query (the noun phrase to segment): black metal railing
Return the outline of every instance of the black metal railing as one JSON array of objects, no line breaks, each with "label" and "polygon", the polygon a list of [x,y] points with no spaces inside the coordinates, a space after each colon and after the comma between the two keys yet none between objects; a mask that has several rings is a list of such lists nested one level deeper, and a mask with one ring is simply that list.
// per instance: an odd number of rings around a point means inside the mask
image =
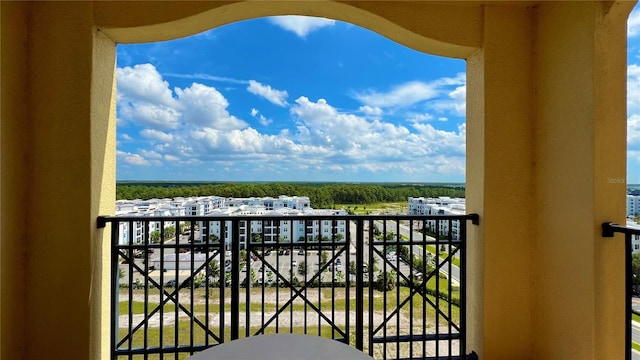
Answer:
[{"label": "black metal railing", "polygon": [[478,215],[458,216],[355,216],[351,215],[303,216],[279,216],[99,217],[98,227],[111,226],[111,312],[111,359],[182,359],[206,348],[239,338],[270,333],[305,333],[331,338],[352,345],[376,358],[477,359],[475,352],[467,354],[466,335],[466,243],[467,221],[478,222]]},{"label": "black metal railing", "polygon": [[602,237],[613,237],[615,233],[622,233],[625,237],[625,321],[626,325],[625,330],[625,360],[632,360],[632,306],[633,284],[632,259],[633,248],[632,247],[632,236],[640,236],[640,229],[634,229],[608,222],[602,224]]}]

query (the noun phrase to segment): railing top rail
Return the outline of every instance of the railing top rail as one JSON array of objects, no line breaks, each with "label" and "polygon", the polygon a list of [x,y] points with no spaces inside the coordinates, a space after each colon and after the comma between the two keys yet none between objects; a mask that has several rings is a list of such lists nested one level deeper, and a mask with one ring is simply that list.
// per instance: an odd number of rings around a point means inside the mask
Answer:
[{"label": "railing top rail", "polygon": [[189,215],[181,216],[102,216],[98,216],[97,223],[98,228],[104,228],[107,223],[125,221],[224,221],[259,221],[264,219],[271,220],[325,220],[329,219],[334,220],[429,220],[471,220],[473,224],[479,225],[479,215],[474,213],[462,215],[328,215],[272,215],[268,214],[262,215],[253,215],[225,216],[215,215],[193,216]]},{"label": "railing top rail", "polygon": [[617,224],[609,222],[602,223],[602,237],[613,237],[615,233],[620,233],[634,235],[640,235],[640,229],[636,228],[632,228]]}]

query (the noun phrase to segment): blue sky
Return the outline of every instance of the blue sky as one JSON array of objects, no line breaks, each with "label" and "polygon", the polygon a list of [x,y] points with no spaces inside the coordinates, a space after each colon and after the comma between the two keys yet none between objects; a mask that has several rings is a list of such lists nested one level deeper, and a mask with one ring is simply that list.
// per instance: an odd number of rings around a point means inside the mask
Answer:
[{"label": "blue sky", "polygon": [[[424,182],[465,182],[465,62],[420,53],[358,26],[333,20],[289,16],[256,19],[234,23],[187,38],[167,42],[117,46],[117,180],[257,181]],[[640,183],[640,12],[634,10],[629,22],[629,134],[629,183]]]}]

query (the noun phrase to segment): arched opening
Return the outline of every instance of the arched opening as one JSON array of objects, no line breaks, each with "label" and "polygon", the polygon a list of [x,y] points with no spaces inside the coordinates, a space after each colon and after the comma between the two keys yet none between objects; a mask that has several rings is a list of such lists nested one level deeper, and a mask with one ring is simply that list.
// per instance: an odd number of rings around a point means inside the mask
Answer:
[{"label": "arched opening", "polygon": [[[417,36],[410,31],[405,30],[376,16],[358,9],[349,7],[349,11],[343,11],[342,5],[338,5],[336,9],[340,9],[340,14],[333,17],[336,18],[351,18],[355,20],[354,23],[364,23],[371,26],[372,30],[377,31],[386,35],[393,39],[396,38],[401,40],[405,43],[413,43],[410,47],[418,48],[422,51],[428,49],[441,55],[445,55],[459,57],[464,53],[468,52],[472,49],[467,46],[454,45],[445,43],[441,41],[431,40],[427,37]],[[331,106],[324,101],[319,100],[315,103],[310,103],[306,98],[300,97],[296,103],[299,110],[304,106]],[[477,20],[478,11],[471,11],[465,13],[467,20],[473,18]],[[452,83],[456,83],[460,86],[464,80],[459,77],[460,75],[456,74],[458,77],[455,81],[451,76],[447,82]],[[114,36],[114,30],[107,28],[100,28],[104,33],[110,36]],[[477,40],[477,36],[470,36],[471,39],[464,39],[464,41],[473,41]],[[288,9],[284,14],[296,13],[295,10]],[[458,167],[464,167],[464,161],[458,163]],[[224,11],[223,15],[231,14],[231,11]],[[207,15],[212,16],[215,10],[213,10]],[[239,5],[237,9],[242,9],[244,5]],[[464,147],[464,143],[459,143],[459,147]],[[461,129],[457,129],[456,133],[460,134]],[[267,9],[268,14],[274,9]],[[311,11],[313,15],[317,15],[315,11]],[[126,70],[129,71],[134,70],[132,67]],[[420,133],[413,136],[421,137]],[[246,12],[241,15],[246,18]],[[306,11],[303,11],[304,14],[310,14]],[[327,14],[332,14],[332,11],[328,11]],[[184,93],[185,89],[179,91]],[[226,23],[229,20],[222,20]],[[353,11],[352,16],[349,12]],[[345,117],[350,115],[344,114]],[[275,14],[279,14],[276,10]],[[470,24],[474,24],[473,20]],[[470,33],[476,35],[477,33]],[[458,41],[462,39],[455,39]]]},{"label": "arched opening", "polygon": [[[437,70],[427,62],[414,60],[415,51],[395,45],[377,52],[394,58],[401,66],[414,68],[412,73],[390,66],[392,61],[385,62],[378,68],[366,70],[363,63],[355,70],[353,61],[345,71],[353,73],[348,86],[338,81],[329,81],[331,88],[294,90],[292,82],[285,86],[282,79],[272,77],[268,84],[227,74],[210,74],[163,68],[164,77],[154,64],[119,60],[117,72],[120,89],[118,95],[119,121],[127,121],[129,129],[118,133],[120,145],[140,135],[152,139],[155,151],[150,149],[136,153],[119,149],[119,160],[134,165],[149,165],[169,158],[173,161],[190,161],[180,154],[168,152],[187,147],[192,151],[203,138],[183,139],[190,134],[213,135],[217,137],[235,137],[237,141],[257,139],[265,143],[260,149],[276,148],[270,141],[277,145],[288,144],[304,148],[304,153],[328,153],[328,161],[320,157],[305,159],[298,164],[290,165],[296,155],[295,149],[277,149],[277,153],[245,154],[249,150],[241,143],[239,149],[229,149],[206,146],[199,150],[230,157],[219,161],[228,163],[235,157],[261,158],[261,162],[249,162],[248,168],[241,169],[242,181],[251,181],[251,167],[259,168],[255,180],[303,181],[318,180],[330,181],[403,182],[448,182],[442,176],[453,171],[458,180],[463,180],[464,168],[464,67],[459,64],[447,73]],[[263,116],[268,106],[263,105],[257,111],[255,101],[243,101],[253,105],[242,110],[226,98],[231,94],[237,99],[239,90],[268,100],[272,108],[284,108],[294,119],[281,115],[270,121]],[[357,82],[358,77],[382,77],[386,70],[403,80],[398,83],[388,80],[383,86],[368,78],[365,86]],[[282,169],[286,177],[275,178],[266,173],[272,166],[263,155],[276,157],[280,167],[297,166]],[[275,135],[262,134],[271,121],[281,127],[290,122],[297,126],[285,131],[279,129]],[[332,78],[331,72],[316,74],[316,79],[305,79],[299,74],[294,81],[321,83]],[[333,45],[328,48],[314,50],[321,51],[358,46],[336,39],[323,39]],[[375,50],[381,41],[370,33],[358,36]],[[335,168],[345,166],[339,158],[344,156],[355,171],[342,174]],[[217,169],[229,174],[219,180],[234,180],[233,169],[242,163]],[[215,161],[196,163],[195,170],[216,167]],[[151,52],[129,46],[121,59],[134,52]],[[378,180],[372,180],[379,166],[385,174]],[[307,178],[291,178],[298,171],[307,171]],[[363,169],[374,169],[360,178],[352,177]],[[247,127],[248,117],[234,114],[249,114],[257,120]],[[202,112],[216,110],[212,117],[205,120]],[[208,101],[215,109],[199,107],[203,100]],[[304,96],[317,96],[324,91],[326,95],[315,101]],[[452,121],[448,131],[436,125]],[[284,58],[293,57],[291,52],[278,50]],[[418,174],[401,171],[411,165]],[[217,37],[214,33],[202,33],[198,37]],[[269,61],[263,56],[256,56],[252,61]],[[412,158],[404,160],[398,155],[404,152]],[[249,48],[261,45],[244,40]],[[309,140],[301,138],[310,133],[317,137]],[[157,45],[153,44],[154,54],[149,56],[158,57]],[[284,66],[288,71],[297,72],[290,64]],[[188,77],[183,85],[177,85],[177,80]],[[156,179],[147,175],[137,175],[141,179]],[[234,52],[248,53],[235,45]],[[224,90],[220,83],[236,87]],[[349,32],[365,31],[350,26]],[[303,61],[310,70],[317,66]],[[205,154],[192,154],[194,161]],[[316,163],[315,168],[307,169],[308,163]],[[344,103],[357,103],[349,109]],[[348,100],[336,99],[341,93]],[[135,125],[145,125],[141,128],[130,129]],[[321,177],[332,170],[330,177]],[[230,24],[225,31],[233,31]],[[351,51],[365,51],[365,47]],[[285,160],[280,155],[287,151]],[[171,52],[180,52],[177,46]],[[300,59],[290,59],[295,64]],[[270,78],[263,75],[260,80]],[[421,72],[432,74],[416,75]]]},{"label": "arched opening", "polygon": [[[108,315],[107,232],[95,229],[97,216],[113,212],[116,153],[114,94],[115,44],[167,40],[243,19],[289,14],[334,18],[363,26],[416,49],[443,56],[467,59],[467,210],[480,213],[481,225],[472,229],[471,264],[470,345],[484,358],[623,358],[623,326],[622,242],[601,238],[600,224],[607,221],[624,222],[624,185],[607,179],[625,178],[625,80],[626,18],[634,3],[625,1],[567,2],[298,2],[211,2],[2,2],[2,154],[2,333],[2,357],[36,359],[47,356],[83,359],[108,357]],[[68,274],[79,274],[68,287]],[[59,331],[59,324],[67,324],[65,332]]]},{"label": "arched opening", "polygon": [[118,180],[159,181],[286,181],[438,183],[463,183],[465,163],[465,70],[463,61],[430,56],[402,46],[372,32],[343,22],[320,18],[282,17],[250,20],[223,26],[192,37],[161,43],[118,46],[118,67],[116,72],[118,87]]}]

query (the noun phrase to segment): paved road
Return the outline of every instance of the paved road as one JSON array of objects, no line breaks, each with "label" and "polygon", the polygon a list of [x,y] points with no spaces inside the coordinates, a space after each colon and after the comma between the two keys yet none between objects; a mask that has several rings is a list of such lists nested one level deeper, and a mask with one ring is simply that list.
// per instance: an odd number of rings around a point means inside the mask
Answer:
[{"label": "paved road", "polygon": [[[401,223],[399,229],[400,227],[400,234],[408,237],[414,239],[423,239],[423,234],[417,231],[413,231],[413,234],[410,233],[409,227]],[[460,280],[460,269],[456,266],[452,264],[451,269],[451,277],[454,281],[459,282]],[[413,245],[414,254],[422,254],[423,250],[421,246],[417,245]],[[396,226],[395,221],[388,221],[388,223],[392,223],[392,226],[387,226],[388,231],[394,230],[395,232]],[[441,268],[441,272],[448,275],[449,266],[446,264]],[[444,260],[439,257],[436,257],[440,265]],[[427,239],[430,240],[435,241],[435,239],[427,235]]]}]

